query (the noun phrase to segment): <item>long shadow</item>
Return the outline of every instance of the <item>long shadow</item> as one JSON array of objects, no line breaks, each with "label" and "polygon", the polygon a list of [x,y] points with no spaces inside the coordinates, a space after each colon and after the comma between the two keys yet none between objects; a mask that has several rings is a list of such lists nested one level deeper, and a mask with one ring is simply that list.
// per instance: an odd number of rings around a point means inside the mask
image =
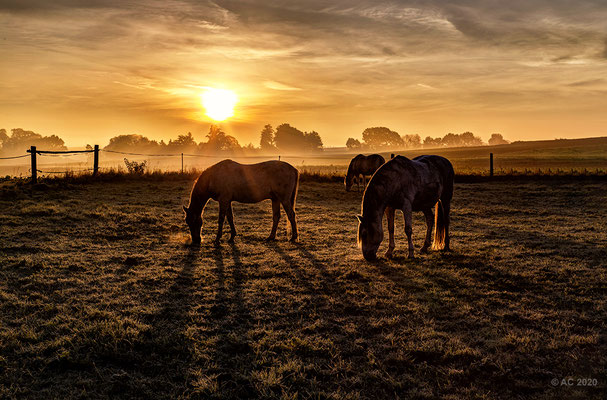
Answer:
[{"label": "long shadow", "polygon": [[158,382],[163,382],[160,393],[151,388],[156,385],[136,386],[128,381],[125,375],[115,374],[104,381],[105,389],[112,395],[119,395],[154,397],[162,394],[170,396],[180,393],[184,393],[187,389],[187,370],[192,358],[191,353],[190,342],[185,335],[189,320],[188,314],[193,306],[194,272],[198,260],[200,256],[200,249],[194,248],[186,248],[185,253],[168,261],[171,266],[182,266],[172,284],[157,301],[159,305],[157,312],[148,315],[142,314],[138,317],[147,322],[150,328],[146,330],[131,344],[124,348],[115,350],[110,359],[105,360],[119,368],[129,371],[129,375],[143,376]]},{"label": "long shadow", "polygon": [[214,272],[216,279],[215,288],[216,292],[206,325],[210,334],[216,338],[216,345],[212,350],[210,356],[213,363],[206,373],[216,377],[219,392],[224,396],[234,398],[250,398],[256,396],[256,391],[250,380],[254,356],[247,334],[253,324],[253,320],[243,292],[243,284],[246,278],[240,250],[236,244],[230,244],[230,254],[234,264],[227,272],[224,260],[224,249],[218,248],[214,250],[213,255],[215,265]]},{"label": "long shadow", "polygon": [[[498,226],[486,223],[481,223],[475,222],[475,226],[479,227],[486,231],[492,232],[497,230],[499,233],[499,240],[504,240],[515,245],[524,245],[530,248],[538,247],[543,248],[554,249],[558,252],[563,248],[573,247],[577,249],[581,248],[590,256],[603,259],[607,258],[607,249],[604,245],[598,244],[590,244],[569,238],[565,237],[552,237],[548,235],[502,225]],[[490,236],[496,236],[497,234],[493,234]]]},{"label": "long shadow", "polygon": [[[538,394],[550,389],[547,384],[560,370],[559,365],[547,365],[544,358],[560,357],[560,350],[542,350],[552,354],[540,353],[537,358],[532,357],[537,350],[518,355],[517,365],[525,364],[504,376],[501,356],[513,357],[506,347],[499,353],[487,353],[485,343],[508,343],[507,337],[515,328],[519,329],[541,331],[546,338],[551,336],[550,328],[537,321],[527,319],[524,313],[519,313],[511,308],[513,303],[526,304],[521,300],[522,292],[534,288],[546,292],[546,288],[531,282],[522,277],[491,266],[484,260],[478,260],[478,257],[450,252],[445,261],[468,268],[467,272],[476,269],[480,273],[472,275],[473,281],[463,281],[455,274],[439,266],[430,273],[422,273],[420,279],[412,280],[406,269],[398,268],[382,260],[368,265],[382,276],[390,280],[402,291],[409,290],[416,302],[432,306],[430,316],[436,331],[458,340],[470,348],[479,352],[480,356],[472,354],[457,354],[447,355],[441,352],[423,350],[411,352],[414,362],[421,362],[468,371],[458,378],[458,386],[475,386],[479,381],[490,383],[490,387],[513,393]],[[485,293],[492,293],[488,303]],[[522,383],[530,379],[537,384]],[[431,286],[433,290],[427,290],[426,286]],[[546,303],[539,307],[549,307]],[[583,365],[587,371],[590,366]]]},{"label": "long shadow", "polygon": [[[346,283],[340,280],[338,276],[328,270],[324,262],[317,257],[302,244],[290,245],[299,255],[295,257],[289,254],[281,244],[274,242],[266,243],[267,248],[279,255],[293,274],[294,280],[294,286],[302,285],[312,301],[309,307],[314,310],[314,318],[324,323],[317,331],[314,327],[311,331],[301,329],[307,323],[314,324],[309,314],[304,314],[295,320],[299,327],[294,329],[303,335],[322,336],[328,339],[337,347],[339,356],[343,361],[357,366],[357,370],[364,371],[376,371],[383,379],[357,380],[349,390],[361,390],[365,392],[379,394],[383,396],[394,396],[392,392],[388,393],[384,392],[386,388],[384,384],[387,372],[371,361],[367,355],[367,345],[381,334],[369,324],[373,313],[356,301],[348,301],[348,288]],[[354,333],[345,330],[342,321],[346,317],[355,322],[356,328]],[[320,380],[326,390],[335,385],[340,386],[340,383],[331,380],[324,382],[320,376],[314,378]],[[318,354],[300,354],[302,358],[312,357],[319,358]],[[332,361],[326,353],[326,359],[320,363],[332,363]],[[311,265],[314,271],[306,271],[304,265]],[[313,360],[312,363],[318,364],[319,360]],[[360,340],[366,343],[360,346]],[[313,281],[319,284],[314,286]]]}]

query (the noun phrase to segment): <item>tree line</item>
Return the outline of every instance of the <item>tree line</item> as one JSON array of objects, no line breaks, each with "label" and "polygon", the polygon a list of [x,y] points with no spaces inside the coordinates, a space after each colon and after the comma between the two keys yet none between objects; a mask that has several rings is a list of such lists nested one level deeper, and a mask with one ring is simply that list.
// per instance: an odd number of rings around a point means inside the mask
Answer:
[{"label": "tree line", "polygon": [[[460,134],[448,133],[443,137],[434,138],[427,136],[423,141],[419,135],[401,135],[393,131],[386,127],[372,127],[364,130],[362,134],[362,142],[354,138],[348,138],[346,142],[346,147],[351,150],[387,150],[410,149],[425,148],[448,147],[459,147],[480,146],[485,145],[481,138],[476,136],[471,132],[465,132]],[[505,140],[502,135],[494,132],[488,142],[489,145],[509,144],[509,141]]]},{"label": "tree line", "polygon": [[[250,144],[242,147],[235,137],[227,134],[218,126],[212,124],[206,136],[206,141],[196,142],[191,131],[167,142],[163,140],[157,141],[138,134],[123,134],[111,138],[105,150],[159,154],[173,153],[226,154],[274,153],[297,154],[322,151],[324,147],[321,135],[317,131],[304,132],[287,123],[283,123],[274,128],[268,124],[261,130],[259,147]],[[486,144],[479,138],[469,131],[459,134],[449,133],[441,138],[426,137],[423,141],[419,135],[401,135],[385,127],[371,127],[362,131],[362,141],[352,138],[347,138],[346,147],[351,151],[413,149],[420,148],[478,146]],[[0,129],[0,156],[22,155],[27,148],[33,145],[45,150],[67,150],[64,141],[56,135],[45,136],[16,127],[9,135],[5,129]],[[502,135],[497,133],[492,135],[488,142],[489,145],[508,144]],[[89,144],[86,148],[93,148]]]},{"label": "tree line", "polygon": [[0,155],[6,156],[21,155],[31,146],[46,150],[54,150],[58,151],[67,149],[63,140],[55,135],[46,136],[30,131],[19,128],[11,129],[11,133],[8,135],[6,129],[0,129]]}]

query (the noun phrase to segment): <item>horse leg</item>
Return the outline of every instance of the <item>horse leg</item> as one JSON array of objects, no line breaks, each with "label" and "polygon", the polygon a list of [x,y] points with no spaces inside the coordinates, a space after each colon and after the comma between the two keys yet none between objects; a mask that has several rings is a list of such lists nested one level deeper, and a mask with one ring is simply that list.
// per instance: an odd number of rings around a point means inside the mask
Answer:
[{"label": "horse leg", "polygon": [[360,190],[360,176],[358,176],[356,177],[357,187],[357,192],[361,191]]},{"label": "horse leg", "polygon": [[406,200],[404,205],[403,210],[405,226],[405,232],[407,236],[408,242],[408,258],[414,258],[414,248],[412,240],[412,208],[411,204]]},{"label": "horse leg", "polygon": [[389,237],[389,245],[388,249],[385,254],[385,258],[392,258],[394,248],[395,248],[394,230],[395,214],[395,208],[387,207],[385,212],[387,220],[388,225]]},{"label": "horse leg", "polygon": [[420,250],[421,253],[427,253],[429,248],[431,244],[431,238],[432,232],[434,225],[434,214],[431,208],[428,209],[423,211],[426,221],[427,226],[427,230],[425,240],[423,245],[421,249]]},{"label": "horse leg", "polygon": [[444,214],[445,222],[445,234],[444,247],[444,251],[450,251],[450,239],[449,235],[450,215],[450,200],[449,200],[442,202]]},{"label": "horse leg", "polygon": [[272,199],[273,222],[272,229],[270,235],[267,239],[268,240],[274,240],[276,236],[276,233],[280,217],[280,203],[277,199]]},{"label": "horse leg", "polygon": [[230,202],[227,211],[227,219],[229,223],[231,231],[231,235],[229,241],[228,239],[228,243],[233,243],[236,235],[236,231],[233,218],[233,212],[231,203]]},{"label": "horse leg", "polygon": [[229,203],[220,202],[219,207],[219,208],[218,231],[215,240],[215,245],[219,244],[222,234],[223,225],[229,204]]},{"label": "horse leg", "polygon": [[290,200],[288,200],[282,203],[282,204],[291,226],[291,236],[290,241],[292,242],[296,242],[298,237],[298,233],[295,214],[293,206],[290,202]]}]

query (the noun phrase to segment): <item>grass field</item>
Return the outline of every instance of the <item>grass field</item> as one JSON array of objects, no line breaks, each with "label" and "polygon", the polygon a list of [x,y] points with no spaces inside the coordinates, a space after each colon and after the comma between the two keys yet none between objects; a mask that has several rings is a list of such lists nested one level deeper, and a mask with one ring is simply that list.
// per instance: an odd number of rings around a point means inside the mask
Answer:
[{"label": "grass field", "polygon": [[[211,245],[217,222],[217,203],[206,208],[202,248],[186,247],[187,233],[180,206],[187,201],[192,181],[178,178],[170,180],[139,179],[3,190],[0,199],[0,398],[82,398],[86,397],[201,398],[463,398],[499,399],[504,398],[603,398],[607,388],[607,265],[607,194],[604,180],[566,180],[457,183],[453,200],[452,253],[433,253],[406,260],[402,216],[398,214],[396,259],[366,263],[355,243],[360,193],[346,193],[338,182],[301,182],[297,205],[300,239],[298,244],[287,243],[286,218],[282,216],[278,242],[263,242],[271,227],[271,204],[233,205],[238,233],[235,245],[226,244],[228,231],[220,248]],[[421,213],[414,216],[414,244],[421,246],[425,227]],[[561,384],[569,377],[573,386]]]}]

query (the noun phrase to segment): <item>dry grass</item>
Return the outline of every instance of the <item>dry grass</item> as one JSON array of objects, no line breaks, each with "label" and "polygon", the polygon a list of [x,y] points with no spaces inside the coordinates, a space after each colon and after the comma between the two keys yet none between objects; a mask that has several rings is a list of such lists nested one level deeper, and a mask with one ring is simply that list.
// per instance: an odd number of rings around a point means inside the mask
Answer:
[{"label": "dry grass", "polygon": [[[189,195],[191,179],[116,180],[89,184],[9,188],[0,199],[0,398],[140,397],[145,398],[243,398],[250,397],[289,398],[602,398],[606,389],[606,320],[607,198],[604,182],[593,179],[457,184],[453,207],[453,253],[434,253],[406,261],[402,218],[397,220],[397,259],[366,263],[355,245],[356,215],[360,206],[360,193],[346,193],[340,183],[301,182],[297,208],[301,243],[288,244],[284,214],[278,242],[262,242],[270,230],[270,204],[234,205],[238,235],[236,243],[215,248],[210,244],[216,228],[217,204],[207,208],[201,249],[185,247],[186,231],[180,208]],[[552,387],[552,378],[597,378],[599,387]],[[422,215],[415,215],[414,232],[416,247],[422,244],[424,227]]]}]

